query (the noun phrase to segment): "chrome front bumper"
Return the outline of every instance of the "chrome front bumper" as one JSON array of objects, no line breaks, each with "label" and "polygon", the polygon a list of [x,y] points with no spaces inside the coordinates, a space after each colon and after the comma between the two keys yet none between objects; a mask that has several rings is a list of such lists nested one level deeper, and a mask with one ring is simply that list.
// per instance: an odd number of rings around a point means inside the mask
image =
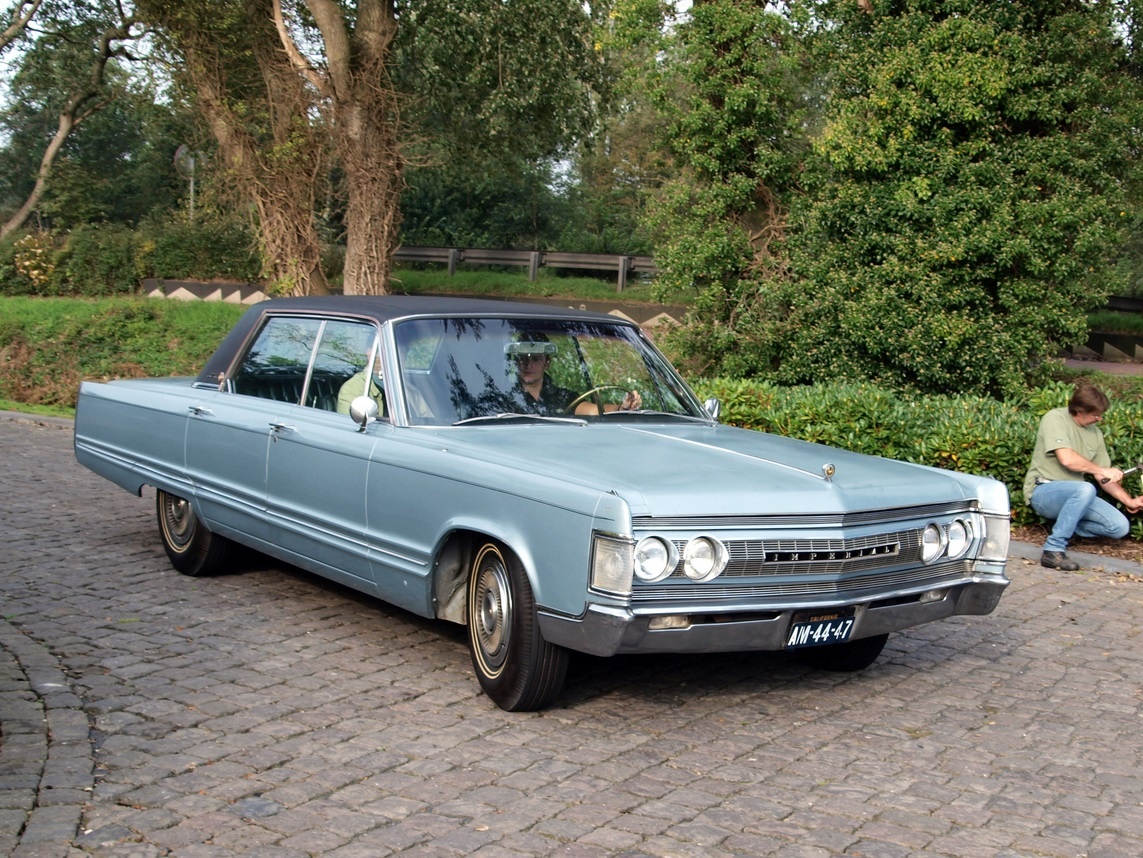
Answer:
[{"label": "chrome front bumper", "polygon": [[[686,653],[784,650],[794,614],[807,610],[841,607],[832,602],[829,606],[808,604],[768,611],[757,610],[747,614],[731,612],[693,616],[689,627],[674,629],[650,629],[650,622],[659,615],[603,605],[590,605],[583,616],[571,617],[540,611],[538,617],[542,634],[547,641],[573,650],[599,656],[633,653]],[[856,605],[855,623],[851,640],[900,630],[957,615],[984,615],[994,610],[1010,580],[1002,575],[990,576],[950,587],[942,599],[930,601],[892,599],[883,604],[876,601]]]}]

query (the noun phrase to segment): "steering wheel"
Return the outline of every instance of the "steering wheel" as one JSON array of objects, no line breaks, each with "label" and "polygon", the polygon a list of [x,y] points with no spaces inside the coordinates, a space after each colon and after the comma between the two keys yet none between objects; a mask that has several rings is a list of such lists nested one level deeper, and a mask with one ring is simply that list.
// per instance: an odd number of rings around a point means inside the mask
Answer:
[{"label": "steering wheel", "polygon": [[[618,390],[622,391],[626,394],[634,394],[633,390],[617,385],[602,385],[588,390],[576,398],[566,407],[565,412],[569,414],[574,413],[575,408],[581,403],[590,397],[600,392],[608,390]],[[602,414],[603,411],[602,402],[596,402],[597,406]]]}]

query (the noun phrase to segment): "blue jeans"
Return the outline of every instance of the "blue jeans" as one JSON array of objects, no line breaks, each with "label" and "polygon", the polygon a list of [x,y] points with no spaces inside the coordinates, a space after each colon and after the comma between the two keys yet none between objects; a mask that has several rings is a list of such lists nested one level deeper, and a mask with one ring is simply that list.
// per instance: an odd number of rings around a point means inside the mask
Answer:
[{"label": "blue jeans", "polygon": [[1087,538],[1104,537],[1117,539],[1125,537],[1129,532],[1130,524],[1126,516],[1111,504],[1097,497],[1098,489],[1089,481],[1057,480],[1038,485],[1032,492],[1030,504],[1037,513],[1046,518],[1055,520],[1054,526],[1043,547],[1045,551],[1063,552],[1073,535]]}]

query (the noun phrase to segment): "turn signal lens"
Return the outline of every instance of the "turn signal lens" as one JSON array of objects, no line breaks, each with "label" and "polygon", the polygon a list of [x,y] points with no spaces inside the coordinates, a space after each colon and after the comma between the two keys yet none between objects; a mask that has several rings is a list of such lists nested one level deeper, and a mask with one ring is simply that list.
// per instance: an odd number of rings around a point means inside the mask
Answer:
[{"label": "turn signal lens", "polygon": [[595,589],[609,592],[628,597],[632,591],[633,545],[631,541],[619,538],[610,537],[597,533],[593,539],[592,554],[591,585]]}]

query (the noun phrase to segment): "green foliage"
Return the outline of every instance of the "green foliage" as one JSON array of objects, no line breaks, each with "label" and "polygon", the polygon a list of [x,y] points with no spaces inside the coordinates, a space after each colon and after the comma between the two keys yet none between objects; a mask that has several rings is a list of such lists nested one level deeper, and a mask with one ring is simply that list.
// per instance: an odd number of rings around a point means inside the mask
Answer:
[{"label": "green foliage", "polygon": [[260,265],[249,230],[241,221],[201,218],[193,224],[179,217],[164,220],[152,219],[137,231],[117,224],[100,223],[80,226],[66,234],[54,235],[45,231],[33,231],[0,246],[0,294],[56,296],[64,295],[97,297],[137,293],[143,278],[255,281],[260,277]]},{"label": "green foliage", "polygon": [[700,289],[712,285],[731,287],[769,260],[769,240],[780,226],[779,198],[794,185],[803,142],[798,130],[803,120],[800,104],[802,53],[787,17],[740,0],[715,0],[692,7],[690,20],[681,25],[673,63],[653,65],[648,81],[655,104],[667,117],[666,142],[682,171],[666,184],[651,213],[660,238],[656,252],[665,285],[684,283]]},{"label": "green foliage", "polygon": [[[1114,259],[1132,216],[1126,193],[1137,178],[1133,160],[1142,99],[1109,4],[953,0],[875,1],[869,14],[856,3],[792,1],[782,17],[745,0],[714,0],[693,6],[691,21],[676,29],[645,74],[671,122],[667,139],[682,171],[678,179],[665,184],[656,208],[661,243],[655,253],[666,283],[689,284],[700,293],[685,326],[672,338],[692,368],[709,374],[769,377],[790,385],[834,377],[932,393],[964,391],[1001,398],[1021,390],[1058,346],[1084,340],[1085,313],[1120,281]],[[620,7],[645,12],[655,5],[634,0]]]},{"label": "green foliage", "polygon": [[[883,456],[940,468],[993,477],[1008,485],[1015,524],[1025,524],[1039,519],[1024,503],[1022,487],[1040,417],[1048,410],[1065,405],[1074,387],[1057,381],[1011,402],[971,395],[929,396],[897,393],[866,383],[781,387],[771,383],[709,378],[693,384],[700,397],[718,397],[723,404],[722,419],[725,423],[825,444],[871,455]],[[1126,468],[1143,459],[1143,401],[1138,398],[1114,400],[1102,423],[1112,461]],[[1135,494],[1142,491],[1137,482],[1128,486]]]},{"label": "green foliage", "polygon": [[550,164],[535,165],[522,163],[491,170],[479,165],[452,163],[441,167],[409,169],[402,201],[401,243],[409,245],[514,249],[555,249],[560,225],[566,218],[562,202],[552,188],[553,178]]},{"label": "green foliage", "polygon": [[141,277],[153,277],[169,279],[219,279],[243,282],[255,281],[260,278],[262,266],[256,248],[256,240],[247,223],[236,217],[202,217],[194,222],[176,217],[149,220],[140,230],[136,268]]},{"label": "green foliage", "polygon": [[835,38],[823,40],[832,68],[847,87],[835,93],[803,176],[808,193],[793,203],[798,230],[791,243],[795,267],[804,282],[792,310],[778,378],[792,382],[824,377],[873,379],[888,386],[933,392],[959,390],[1001,396],[1021,388],[1027,372],[1060,344],[1083,339],[1085,311],[1102,300],[1114,269],[1109,258],[1122,237],[1124,152],[1131,148],[1138,111],[1138,85],[1123,71],[1124,58],[1103,5],[912,0],[841,19]]},{"label": "green foliage", "polygon": [[63,250],[57,254],[56,263],[60,271],[61,285],[66,284],[66,292],[70,294],[100,296],[120,294],[130,295],[136,290],[138,283],[135,267],[135,233],[122,225],[94,224],[75,228],[68,236]]},{"label": "green foliage", "polygon": [[93,301],[57,298],[0,298],[3,309],[0,325],[0,354],[4,355],[6,372],[0,379],[0,398],[40,405],[73,407],[81,379],[195,374],[246,308],[220,302],[183,302],[160,299],[117,299]]},{"label": "green foliage", "polygon": [[589,13],[578,0],[507,0],[491,4],[483,0],[424,0],[401,10],[394,70],[398,83],[409,95],[410,117],[431,140],[432,148],[470,162],[535,161],[554,155],[591,125],[590,89],[597,83],[597,63],[591,51]]}]

